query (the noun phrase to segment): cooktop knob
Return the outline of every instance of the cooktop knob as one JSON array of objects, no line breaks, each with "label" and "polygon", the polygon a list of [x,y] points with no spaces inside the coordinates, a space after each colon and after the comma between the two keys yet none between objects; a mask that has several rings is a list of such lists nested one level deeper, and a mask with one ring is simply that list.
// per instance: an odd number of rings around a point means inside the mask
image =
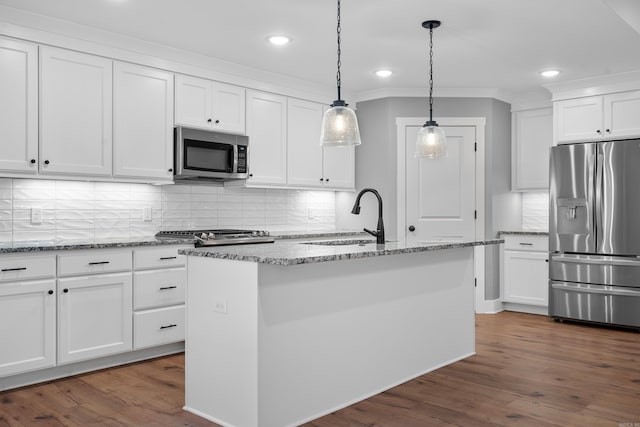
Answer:
[{"label": "cooktop knob", "polygon": [[207,235],[206,233],[202,233],[200,237],[202,239],[207,239]]},{"label": "cooktop knob", "polygon": [[211,232],[208,234],[208,238],[210,239],[214,239],[215,238],[215,234]]},{"label": "cooktop knob", "polygon": [[258,236],[258,232],[257,231],[253,231],[252,230],[251,235],[254,237]]}]

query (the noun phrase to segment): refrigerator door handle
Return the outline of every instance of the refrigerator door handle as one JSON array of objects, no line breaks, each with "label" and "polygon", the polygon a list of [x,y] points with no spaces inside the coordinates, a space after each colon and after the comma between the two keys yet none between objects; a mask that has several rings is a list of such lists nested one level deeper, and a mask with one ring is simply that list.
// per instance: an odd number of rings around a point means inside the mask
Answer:
[{"label": "refrigerator door handle", "polygon": [[566,291],[570,291],[583,293],[602,294],[608,295],[623,296],[640,297],[640,290],[624,289],[616,288],[618,289],[606,289],[607,287],[602,287],[603,289],[591,287],[587,288],[572,284],[564,283],[552,283],[551,286],[552,288]]},{"label": "refrigerator door handle", "polygon": [[602,265],[621,266],[640,267],[640,259],[629,259],[604,256],[591,256],[587,257],[583,256],[561,255],[552,255],[552,261],[557,262]]},{"label": "refrigerator door handle", "polygon": [[595,221],[596,247],[597,249],[602,241],[604,229],[603,231],[604,196],[604,187],[603,189],[604,182],[603,178],[604,160],[603,148],[600,143],[597,148],[595,180]]}]

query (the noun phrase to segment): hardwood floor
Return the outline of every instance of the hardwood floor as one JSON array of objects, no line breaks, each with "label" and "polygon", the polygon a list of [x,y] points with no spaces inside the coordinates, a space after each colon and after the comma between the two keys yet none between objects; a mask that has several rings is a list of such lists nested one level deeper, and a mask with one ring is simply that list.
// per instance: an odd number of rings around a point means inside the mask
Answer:
[{"label": "hardwood floor", "polygon": [[[340,427],[383,426],[395,427],[432,426],[579,426],[640,427],[640,333],[568,323],[557,324],[546,317],[504,311],[498,315],[477,315],[477,355],[423,376],[356,404],[306,424],[307,427]],[[217,426],[181,410],[184,400],[184,355],[177,355],[0,393],[0,426]]]}]

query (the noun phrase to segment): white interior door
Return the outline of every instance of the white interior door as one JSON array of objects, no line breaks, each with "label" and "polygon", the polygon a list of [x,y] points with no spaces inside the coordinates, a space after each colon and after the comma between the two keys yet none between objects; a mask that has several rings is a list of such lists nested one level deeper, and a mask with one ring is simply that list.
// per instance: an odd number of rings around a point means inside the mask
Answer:
[{"label": "white interior door", "polygon": [[439,159],[414,158],[415,143],[420,126],[406,126],[405,131],[405,173],[406,205],[405,232],[407,243],[474,240],[475,236],[475,158],[476,126],[442,126],[447,138],[447,156]]}]

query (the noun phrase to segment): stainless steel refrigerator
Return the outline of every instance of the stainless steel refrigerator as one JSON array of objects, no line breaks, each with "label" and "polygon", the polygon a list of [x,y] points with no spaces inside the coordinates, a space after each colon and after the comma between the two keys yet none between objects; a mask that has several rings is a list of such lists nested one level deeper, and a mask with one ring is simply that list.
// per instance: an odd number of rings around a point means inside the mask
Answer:
[{"label": "stainless steel refrigerator", "polygon": [[563,145],[552,147],[550,160],[549,273],[549,315],[558,319],[562,318],[635,327],[640,327],[640,139],[631,140]]}]

